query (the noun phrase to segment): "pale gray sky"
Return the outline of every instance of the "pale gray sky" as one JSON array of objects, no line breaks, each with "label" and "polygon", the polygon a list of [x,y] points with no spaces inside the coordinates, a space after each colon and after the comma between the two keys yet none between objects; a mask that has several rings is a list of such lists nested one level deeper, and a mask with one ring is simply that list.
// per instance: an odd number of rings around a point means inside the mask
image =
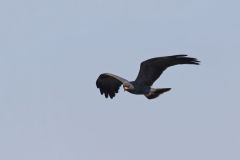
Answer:
[{"label": "pale gray sky", "polygon": [[[240,112],[239,103],[240,77],[239,73],[240,45],[240,29],[239,11],[240,2],[236,0],[136,0],[90,0],[86,1],[68,0],[41,0],[37,1],[27,0],[1,0],[0,5],[0,150],[0,159],[5,160],[158,160],[240,160]],[[138,72],[140,62],[151,57],[169,55],[173,54],[187,54],[202,61],[201,66],[185,65],[169,68],[153,86],[160,87],[172,87],[172,91],[167,93],[152,101],[148,101],[145,97],[132,95],[121,91],[113,100],[105,99],[95,87],[95,80],[101,72],[112,72],[133,81]]]}]

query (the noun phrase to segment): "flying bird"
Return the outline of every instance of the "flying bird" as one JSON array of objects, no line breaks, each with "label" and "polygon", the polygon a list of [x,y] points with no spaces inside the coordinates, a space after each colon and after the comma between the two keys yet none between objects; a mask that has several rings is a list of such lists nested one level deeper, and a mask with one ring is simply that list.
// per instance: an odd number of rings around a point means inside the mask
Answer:
[{"label": "flying bird", "polygon": [[149,99],[153,99],[166,92],[172,89],[170,88],[150,88],[153,84],[168,67],[180,64],[191,64],[198,65],[201,63],[195,58],[189,57],[186,55],[172,55],[174,56],[169,56],[152,58],[142,62],[140,66],[140,70],[137,77],[135,81],[129,81],[119,76],[109,73],[104,73],[99,76],[96,82],[96,86],[100,89],[100,93],[103,95],[104,94],[106,98],[110,97],[112,99],[118,92],[121,85],[123,85],[124,92],[125,91],[127,91],[133,94],[139,95],[143,95],[147,98]]}]

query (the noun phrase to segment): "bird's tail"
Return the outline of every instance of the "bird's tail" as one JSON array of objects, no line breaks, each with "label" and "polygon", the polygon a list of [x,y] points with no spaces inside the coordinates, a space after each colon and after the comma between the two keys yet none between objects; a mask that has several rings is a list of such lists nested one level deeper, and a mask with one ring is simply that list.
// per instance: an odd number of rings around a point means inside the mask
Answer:
[{"label": "bird's tail", "polygon": [[171,90],[171,88],[156,88],[158,89],[151,88],[150,92],[147,94],[145,94],[145,97],[149,99],[153,99],[159,96],[159,95]]}]

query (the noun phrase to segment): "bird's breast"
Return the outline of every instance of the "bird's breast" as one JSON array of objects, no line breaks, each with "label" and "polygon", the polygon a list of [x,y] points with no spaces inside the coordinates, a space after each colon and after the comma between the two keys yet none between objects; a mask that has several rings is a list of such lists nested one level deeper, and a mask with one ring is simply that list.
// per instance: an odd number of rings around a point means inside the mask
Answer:
[{"label": "bird's breast", "polygon": [[140,95],[149,93],[150,89],[150,87],[146,86],[142,86],[134,85],[134,90],[129,90],[127,91],[133,94],[137,94]]}]

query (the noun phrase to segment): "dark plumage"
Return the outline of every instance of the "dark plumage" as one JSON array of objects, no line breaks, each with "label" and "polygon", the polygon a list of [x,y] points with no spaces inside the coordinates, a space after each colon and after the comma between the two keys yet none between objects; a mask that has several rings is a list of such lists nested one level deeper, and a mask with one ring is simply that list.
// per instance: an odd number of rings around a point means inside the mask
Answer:
[{"label": "dark plumage", "polygon": [[127,80],[113,74],[108,73],[104,73],[99,76],[96,82],[96,86],[100,89],[100,93],[105,95],[106,98],[110,97],[111,99],[115,96],[119,89],[122,84],[124,89],[125,90],[133,94],[141,95],[145,95],[148,99],[152,99],[157,97],[161,94],[170,90],[172,88],[158,88],[156,89],[151,87],[156,80],[158,79],[165,69],[169,68],[168,67],[180,64],[192,64],[199,65],[200,61],[199,61],[195,58],[187,57],[187,55],[174,55],[172,56],[160,57],[149,59],[145,61],[142,62],[140,66],[140,70],[137,77],[135,81],[130,82]]}]

